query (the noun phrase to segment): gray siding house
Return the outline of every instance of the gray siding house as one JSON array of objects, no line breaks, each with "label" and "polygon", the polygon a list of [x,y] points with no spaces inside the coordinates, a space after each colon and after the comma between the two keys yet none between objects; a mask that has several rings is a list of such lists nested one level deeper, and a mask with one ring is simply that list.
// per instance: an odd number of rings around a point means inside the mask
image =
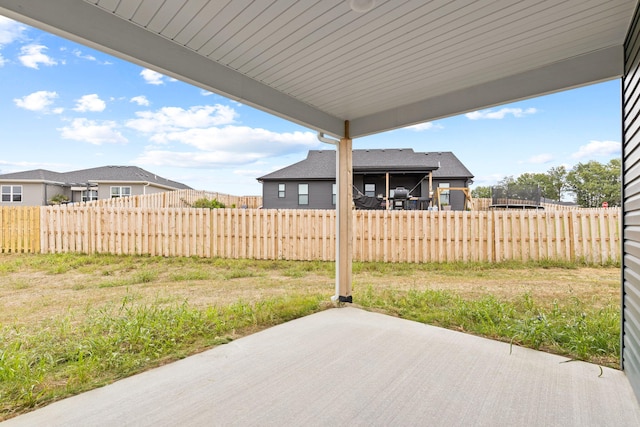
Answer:
[{"label": "gray siding house", "polygon": [[62,173],[39,169],[0,175],[0,183],[1,193],[0,206],[33,206],[50,204],[53,198],[64,196],[70,203],[136,195],[148,194],[191,188],[184,184],[166,179],[135,166],[105,166]]},{"label": "gray siding house", "polygon": [[[406,206],[411,209],[424,209],[437,203],[433,200],[437,195],[436,188],[468,188],[473,177],[471,173],[452,152],[416,152],[412,149],[362,149],[353,151],[353,173],[354,197],[363,196],[379,200],[383,208],[387,206],[392,207],[396,189],[403,188],[410,192],[410,200]],[[259,178],[263,189],[263,209],[334,209],[336,197],[335,177],[336,173],[336,153],[332,150],[310,150],[306,159]],[[455,210],[462,210],[465,205],[465,194],[460,191],[440,190],[440,204],[444,206],[449,205]]]}]

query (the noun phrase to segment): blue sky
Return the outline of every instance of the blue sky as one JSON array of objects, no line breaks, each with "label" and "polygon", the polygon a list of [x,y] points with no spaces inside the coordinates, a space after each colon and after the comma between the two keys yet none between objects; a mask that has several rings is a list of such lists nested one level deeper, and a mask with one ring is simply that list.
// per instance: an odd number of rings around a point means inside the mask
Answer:
[{"label": "blue sky", "polygon": [[[305,158],[308,149],[332,149],[318,141],[314,131],[132,64],[0,16],[0,148],[0,174],[40,168],[61,172],[106,165],[135,165],[169,179],[179,181],[198,189],[242,195],[260,195],[261,188],[256,178]],[[412,148],[417,151],[453,151],[475,176],[475,185],[491,185],[503,178],[527,172],[544,172],[555,166],[564,165],[569,168],[579,162],[594,160],[604,163],[621,155],[620,81],[616,80],[462,115],[353,140],[354,148]]]}]

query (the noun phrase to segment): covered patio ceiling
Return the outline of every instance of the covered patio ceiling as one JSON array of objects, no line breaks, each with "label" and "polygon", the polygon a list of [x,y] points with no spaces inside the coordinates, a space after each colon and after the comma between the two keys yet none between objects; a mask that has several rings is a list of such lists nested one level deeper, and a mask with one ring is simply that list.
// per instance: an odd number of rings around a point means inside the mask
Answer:
[{"label": "covered patio ceiling", "polygon": [[7,16],[266,111],[318,131],[338,137],[346,136],[344,122],[349,120],[350,138],[358,137],[504,103],[620,77],[623,73],[623,44],[637,0],[523,0],[476,0],[377,0],[372,10],[362,13],[354,11],[346,0],[57,0],[0,0],[0,13]]}]

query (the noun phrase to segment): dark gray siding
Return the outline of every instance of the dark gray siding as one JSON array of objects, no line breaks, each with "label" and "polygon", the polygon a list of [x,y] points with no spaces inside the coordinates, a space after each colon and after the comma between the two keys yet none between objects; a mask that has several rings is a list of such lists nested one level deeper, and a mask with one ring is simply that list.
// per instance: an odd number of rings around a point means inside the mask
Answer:
[{"label": "dark gray siding", "polygon": [[[450,203],[452,210],[463,210],[465,197],[463,192],[458,190],[453,190],[449,192]],[[456,188],[466,187],[466,180],[447,179],[439,180],[434,179],[433,182],[434,193],[436,192],[438,187],[441,182],[449,183],[449,188],[458,187]]]},{"label": "dark gray siding", "polygon": [[[332,203],[332,186],[335,181],[263,181],[263,209],[336,209]],[[369,174],[371,175],[355,175],[354,184],[357,189],[364,193],[364,185],[370,183],[376,184],[376,194],[385,194],[386,179],[384,175]],[[413,188],[423,176],[399,175],[391,175],[390,180],[390,190],[402,186],[408,189]],[[309,206],[298,205],[298,183],[309,183]],[[462,210],[464,206],[464,194],[460,191],[450,191],[450,203],[453,210]],[[440,182],[448,182],[450,187],[466,187],[466,179],[448,179],[444,180],[433,180],[434,193]],[[422,186],[418,186],[411,195],[415,197],[428,197],[428,179],[424,179]],[[278,187],[281,183],[285,184],[285,198],[278,198]]]},{"label": "dark gray siding", "polygon": [[622,338],[622,366],[636,394],[640,399],[640,130],[640,28],[638,11],[637,10],[625,44],[625,74],[622,84],[623,116],[623,235]]},{"label": "dark gray siding", "polygon": [[[383,175],[368,174],[370,175],[354,175],[354,185],[360,192],[365,193],[365,184],[374,184],[376,196],[381,195],[384,197],[386,189],[386,177]],[[394,185],[390,188],[395,188],[396,185]],[[354,194],[356,191],[354,188]]]},{"label": "dark gray siding", "polygon": [[[262,186],[263,188],[263,208],[268,209],[335,209],[335,205],[332,204],[332,187],[333,181],[264,181]],[[298,183],[305,183],[309,185],[309,205],[298,205]],[[278,198],[278,186],[281,182],[285,184],[285,198]]]}]

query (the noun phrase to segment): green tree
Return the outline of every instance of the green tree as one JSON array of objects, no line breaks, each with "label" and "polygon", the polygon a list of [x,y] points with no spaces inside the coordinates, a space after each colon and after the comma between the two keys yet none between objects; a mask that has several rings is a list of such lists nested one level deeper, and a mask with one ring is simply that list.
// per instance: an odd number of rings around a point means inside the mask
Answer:
[{"label": "green tree", "polygon": [[563,192],[567,189],[567,175],[568,173],[565,166],[559,166],[557,167],[553,167],[547,171],[547,174],[549,182],[543,189],[543,193],[545,197],[554,200],[561,200]]},{"label": "green tree", "polygon": [[550,181],[548,176],[543,173],[524,173],[516,178],[515,183],[518,187],[523,189],[530,188],[539,188],[543,197],[550,197],[546,194],[545,190],[549,185]]},{"label": "green tree", "polygon": [[505,177],[496,184],[498,185],[496,186],[501,187],[506,189],[509,185],[512,185],[516,183],[516,181],[513,176],[507,176]]},{"label": "green tree", "polygon": [[560,200],[563,192],[566,187],[566,180],[567,172],[564,166],[550,168],[546,173],[525,173],[519,176],[515,180],[515,184],[522,186],[537,186],[540,188],[542,196],[548,199],[555,200]]},{"label": "green tree", "polygon": [[579,163],[573,167],[571,171],[567,174],[567,182],[570,189],[575,193],[577,202],[581,207],[600,207],[603,202],[607,202],[610,206],[619,206],[621,202],[621,163],[620,159],[613,159],[606,164],[602,164],[596,161],[590,161],[586,163]]},{"label": "green tree", "polygon": [[489,186],[479,186],[475,188],[474,188],[471,193],[473,198],[491,198],[491,187]]}]

